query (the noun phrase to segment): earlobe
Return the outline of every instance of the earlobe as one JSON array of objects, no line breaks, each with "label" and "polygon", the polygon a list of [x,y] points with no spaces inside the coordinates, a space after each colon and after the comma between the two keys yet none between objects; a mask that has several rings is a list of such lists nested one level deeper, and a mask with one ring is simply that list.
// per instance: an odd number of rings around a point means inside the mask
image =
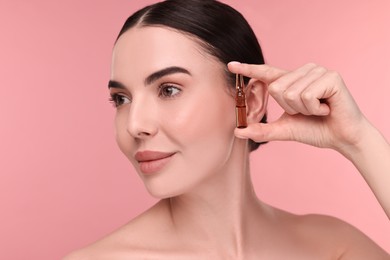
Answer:
[{"label": "earlobe", "polygon": [[268,92],[265,83],[255,79],[251,79],[248,84],[246,88],[247,114],[247,118],[248,124],[254,123],[258,123],[262,119],[266,112],[268,100]]}]

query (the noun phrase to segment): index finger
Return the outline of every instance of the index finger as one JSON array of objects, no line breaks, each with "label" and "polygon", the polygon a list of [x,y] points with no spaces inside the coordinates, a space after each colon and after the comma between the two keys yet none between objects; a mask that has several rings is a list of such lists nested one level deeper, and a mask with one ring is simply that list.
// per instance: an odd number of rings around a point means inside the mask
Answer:
[{"label": "index finger", "polygon": [[281,77],[287,73],[287,71],[278,68],[263,64],[249,64],[241,63],[233,61],[228,63],[228,69],[233,73],[241,74],[247,77],[257,79],[265,83],[270,83],[276,80]]}]

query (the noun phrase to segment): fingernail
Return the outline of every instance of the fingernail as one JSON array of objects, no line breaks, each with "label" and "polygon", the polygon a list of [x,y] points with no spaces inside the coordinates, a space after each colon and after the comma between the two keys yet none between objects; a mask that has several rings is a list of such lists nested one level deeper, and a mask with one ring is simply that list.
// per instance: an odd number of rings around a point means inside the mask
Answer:
[{"label": "fingernail", "polygon": [[247,137],[239,134],[235,134],[236,137],[240,139],[249,139]]},{"label": "fingernail", "polygon": [[238,65],[236,64],[242,64],[240,62],[236,61],[232,61],[227,64],[229,65],[236,65],[234,64]]}]

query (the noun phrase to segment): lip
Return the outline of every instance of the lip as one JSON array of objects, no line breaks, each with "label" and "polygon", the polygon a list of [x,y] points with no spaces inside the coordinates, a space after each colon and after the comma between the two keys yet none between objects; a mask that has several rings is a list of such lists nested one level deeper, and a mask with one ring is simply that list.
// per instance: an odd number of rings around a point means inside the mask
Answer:
[{"label": "lip", "polygon": [[162,169],[171,159],[175,152],[169,152],[171,153],[156,151],[141,151],[136,153],[134,157],[138,161],[140,170],[145,174],[151,174],[156,172]]}]

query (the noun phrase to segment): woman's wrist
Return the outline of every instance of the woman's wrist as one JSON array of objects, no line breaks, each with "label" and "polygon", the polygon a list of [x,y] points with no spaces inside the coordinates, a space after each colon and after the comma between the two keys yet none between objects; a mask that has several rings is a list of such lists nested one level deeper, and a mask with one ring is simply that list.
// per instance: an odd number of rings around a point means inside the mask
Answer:
[{"label": "woman's wrist", "polygon": [[357,128],[355,136],[352,140],[347,143],[342,144],[334,149],[339,152],[349,160],[355,163],[356,160],[361,160],[362,157],[366,157],[371,155],[372,149],[375,149],[376,143],[387,143],[380,132],[363,116],[362,121],[359,125],[355,126]]}]

